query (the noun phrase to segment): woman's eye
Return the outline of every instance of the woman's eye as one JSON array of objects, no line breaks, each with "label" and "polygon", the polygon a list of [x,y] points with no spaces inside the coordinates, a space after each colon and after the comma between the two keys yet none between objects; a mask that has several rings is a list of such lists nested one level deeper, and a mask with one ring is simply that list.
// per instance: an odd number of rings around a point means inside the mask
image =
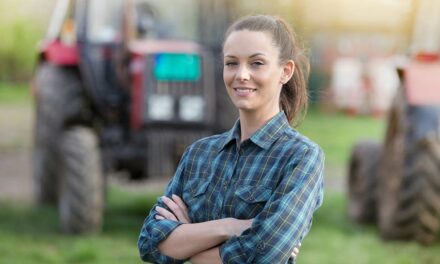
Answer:
[{"label": "woman's eye", "polygon": [[234,66],[238,64],[237,62],[225,62],[225,66],[230,66],[228,67],[233,66]]},{"label": "woman's eye", "polygon": [[260,61],[259,61],[252,62],[252,65],[255,66],[260,66],[264,65],[264,63]]}]

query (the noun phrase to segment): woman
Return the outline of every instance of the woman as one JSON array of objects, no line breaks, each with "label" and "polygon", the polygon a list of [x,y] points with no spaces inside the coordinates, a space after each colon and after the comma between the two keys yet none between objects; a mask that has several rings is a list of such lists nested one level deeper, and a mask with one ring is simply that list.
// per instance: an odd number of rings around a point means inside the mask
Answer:
[{"label": "woman", "polygon": [[165,196],[160,198],[145,221],[138,242],[142,260],[158,263],[183,263],[185,259],[195,263],[284,263],[293,262],[298,246],[311,227],[313,212],[321,205],[323,196],[323,153],[317,145],[290,127],[307,107],[306,77],[308,73],[308,63],[296,43],[292,30],[283,20],[277,17],[258,15],[243,18],[232,25],[226,33],[223,47],[224,63],[224,82],[230,98],[239,111],[239,119],[229,132],[199,140],[186,149],[174,176],[166,189]]}]

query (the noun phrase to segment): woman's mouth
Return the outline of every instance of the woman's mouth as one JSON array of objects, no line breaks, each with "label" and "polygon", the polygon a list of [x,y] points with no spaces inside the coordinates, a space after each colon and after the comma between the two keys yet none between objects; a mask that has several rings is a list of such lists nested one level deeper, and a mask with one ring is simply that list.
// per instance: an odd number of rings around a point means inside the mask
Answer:
[{"label": "woman's mouth", "polygon": [[251,94],[255,92],[258,89],[250,88],[233,88],[237,95],[240,96],[246,96]]}]

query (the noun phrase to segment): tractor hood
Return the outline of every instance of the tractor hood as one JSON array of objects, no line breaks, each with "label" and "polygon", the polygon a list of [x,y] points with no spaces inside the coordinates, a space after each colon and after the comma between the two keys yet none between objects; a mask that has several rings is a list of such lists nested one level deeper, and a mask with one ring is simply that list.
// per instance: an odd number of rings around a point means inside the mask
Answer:
[{"label": "tractor hood", "polygon": [[194,42],[186,41],[164,40],[137,40],[131,42],[128,47],[129,51],[134,54],[141,55],[159,53],[184,53],[188,54],[195,53],[200,53],[202,50],[201,46]]}]

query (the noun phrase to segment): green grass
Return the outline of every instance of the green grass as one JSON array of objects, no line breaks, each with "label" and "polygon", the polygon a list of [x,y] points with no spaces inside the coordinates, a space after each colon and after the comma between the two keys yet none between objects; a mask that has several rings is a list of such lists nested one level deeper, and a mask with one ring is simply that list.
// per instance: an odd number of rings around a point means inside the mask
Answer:
[{"label": "green grass", "polygon": [[298,263],[324,263],[328,264],[337,263],[376,264],[380,263],[393,264],[428,264],[440,263],[440,244],[438,243],[431,247],[423,247],[414,242],[396,242],[384,241],[380,239],[377,228],[373,226],[362,226],[352,223],[346,216],[346,201],[344,195],[339,193],[331,193],[326,196],[324,204],[315,214],[313,226],[310,233],[305,239],[298,259]]},{"label": "green grass", "polygon": [[[102,234],[93,236],[64,236],[59,233],[56,213],[55,209],[50,207],[12,206],[4,202],[0,203],[0,263],[46,263],[141,263],[139,259],[136,245],[137,237],[145,215],[155,200],[156,194],[146,194],[132,193],[113,187],[109,193],[104,226]],[[440,263],[440,247],[439,243],[429,249],[412,242],[385,242],[380,239],[376,228],[359,226],[350,222],[346,217],[344,195],[336,193],[327,194],[324,205],[316,214],[312,230],[304,241],[297,263],[324,263],[329,264],[370,263],[374,264],[381,263],[393,264]]]},{"label": "green grass", "polygon": [[357,140],[366,138],[381,141],[383,137],[386,125],[384,119],[370,117],[368,116],[350,116],[340,113],[324,114],[315,108],[311,108],[308,113],[305,119],[298,130],[321,146],[326,156],[326,164],[332,166],[344,166],[349,158],[351,149]]},{"label": "green grass", "polygon": [[19,105],[30,104],[32,100],[31,92],[28,84],[22,83],[17,84],[7,83],[1,83],[0,81],[0,105]]},{"label": "green grass", "polygon": [[104,225],[102,234],[91,236],[64,236],[59,231],[56,208],[46,207],[34,207],[27,205],[12,206],[4,201],[0,203],[0,263],[105,263],[140,263],[136,245],[138,234],[145,216],[155,200],[156,195],[150,194],[144,195],[131,193],[112,188],[109,193]]}]

